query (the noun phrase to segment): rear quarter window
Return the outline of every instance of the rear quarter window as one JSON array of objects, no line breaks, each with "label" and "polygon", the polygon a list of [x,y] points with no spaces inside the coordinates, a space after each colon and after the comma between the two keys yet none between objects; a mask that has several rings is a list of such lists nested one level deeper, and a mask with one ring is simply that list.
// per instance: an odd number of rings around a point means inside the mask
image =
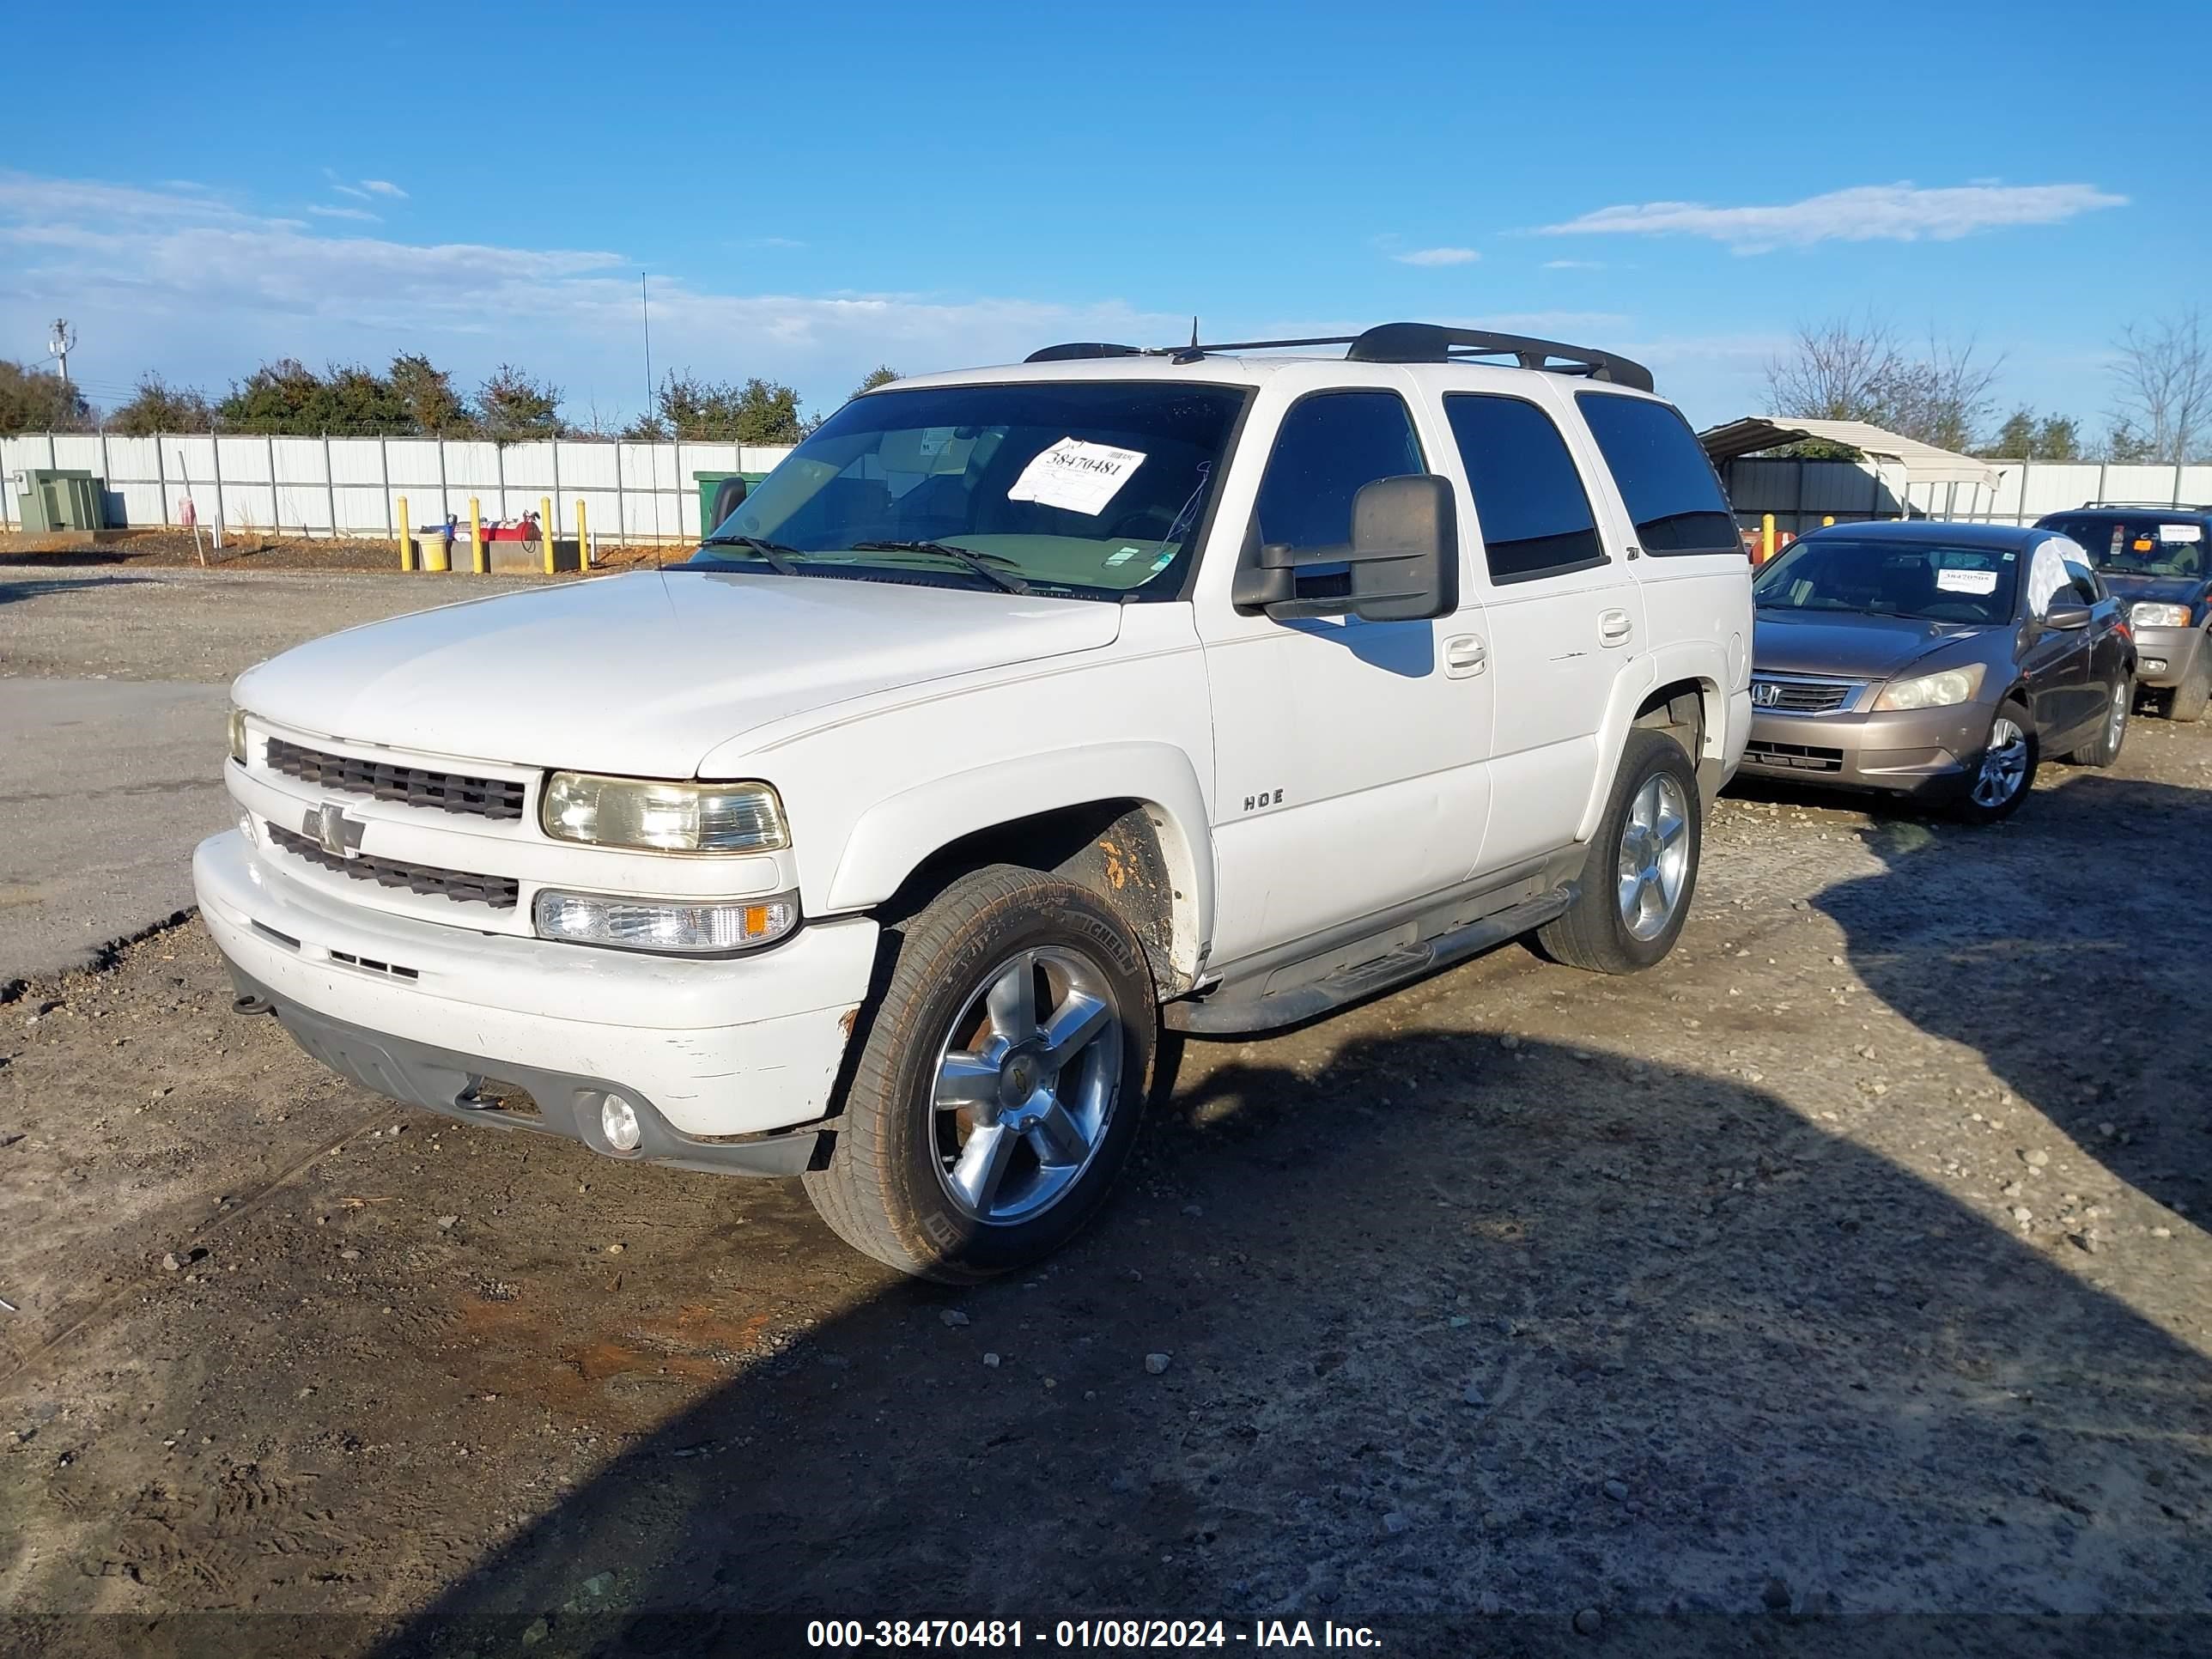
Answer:
[{"label": "rear quarter window", "polygon": [[1741,558],[1743,547],[1733,514],[1710,461],[1683,417],[1669,404],[1638,398],[1583,391],[1576,399],[1634,522],[1638,545],[1645,554],[1664,556],[1726,553]]}]

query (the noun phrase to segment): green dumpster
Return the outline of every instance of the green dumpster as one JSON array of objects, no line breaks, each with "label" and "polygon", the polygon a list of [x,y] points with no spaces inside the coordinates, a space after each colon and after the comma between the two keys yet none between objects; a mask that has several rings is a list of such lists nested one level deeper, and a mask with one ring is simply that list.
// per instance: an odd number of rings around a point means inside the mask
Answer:
[{"label": "green dumpster", "polygon": [[693,474],[699,495],[700,533],[702,537],[712,532],[719,522],[714,512],[715,499],[723,484],[730,479],[741,479],[749,490],[761,483],[768,475],[763,472],[696,471]]}]

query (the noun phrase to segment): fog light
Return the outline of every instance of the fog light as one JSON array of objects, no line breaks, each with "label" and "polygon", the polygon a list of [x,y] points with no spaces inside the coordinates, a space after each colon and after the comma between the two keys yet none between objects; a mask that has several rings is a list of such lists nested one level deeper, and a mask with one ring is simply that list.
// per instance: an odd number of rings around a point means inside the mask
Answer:
[{"label": "fog light", "polygon": [[631,1103],[619,1095],[610,1094],[604,1097],[601,1112],[601,1126],[605,1139],[615,1150],[626,1152],[637,1150],[641,1139],[641,1129],[637,1114]]},{"label": "fog light", "polygon": [[2142,660],[2141,667],[2143,672],[2155,673],[2166,672],[2168,665],[2164,659],[2147,658]]}]

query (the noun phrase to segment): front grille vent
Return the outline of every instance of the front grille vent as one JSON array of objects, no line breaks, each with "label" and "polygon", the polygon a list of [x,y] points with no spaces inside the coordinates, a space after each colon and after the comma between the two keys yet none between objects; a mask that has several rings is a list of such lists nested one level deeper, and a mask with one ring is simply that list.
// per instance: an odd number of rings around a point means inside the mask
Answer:
[{"label": "front grille vent", "polygon": [[1821,714],[1833,712],[1844,707],[1860,688],[1858,682],[1794,678],[1754,675],[1752,684],[1754,712],[1773,712],[1794,714]]},{"label": "front grille vent", "polygon": [[267,744],[267,763],[270,769],[326,790],[501,821],[518,821],[524,816],[526,786],[520,782],[470,776],[320,751],[271,737]]},{"label": "front grille vent", "polygon": [[1797,770],[1820,772],[1840,772],[1843,765],[1842,750],[1753,740],[1747,745],[1746,760],[1753,763]]},{"label": "front grille vent", "polygon": [[271,844],[295,856],[349,878],[427,896],[441,896],[459,902],[482,903],[495,910],[513,910],[520,899],[518,880],[418,866],[368,855],[337,856],[304,836],[270,822],[264,826]]}]

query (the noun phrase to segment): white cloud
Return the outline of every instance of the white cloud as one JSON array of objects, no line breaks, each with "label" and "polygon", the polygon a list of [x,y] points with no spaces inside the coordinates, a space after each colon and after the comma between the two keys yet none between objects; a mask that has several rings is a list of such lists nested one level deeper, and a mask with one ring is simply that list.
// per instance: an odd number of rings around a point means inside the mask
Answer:
[{"label": "white cloud", "polygon": [[361,200],[371,199],[368,191],[343,183],[333,183],[332,189],[338,193]]},{"label": "white cloud", "polygon": [[409,193],[391,181],[374,179],[361,180],[361,186],[364,190],[376,195],[404,199]]},{"label": "white cloud", "polygon": [[1563,258],[1543,262],[1542,270],[1601,270],[1606,268],[1604,262],[1591,260]]},{"label": "white cloud", "polygon": [[349,207],[311,204],[304,210],[308,215],[326,218],[380,223],[380,216],[365,209]]},{"label": "white cloud", "polygon": [[[146,369],[215,391],[269,357],[382,362],[398,351],[425,350],[469,386],[504,358],[563,386],[576,414],[592,404],[618,419],[635,411],[641,391],[637,258],[615,250],[418,243],[247,212],[204,196],[0,172],[0,338],[35,335],[64,304],[85,339],[84,373],[125,385]],[[657,274],[651,285],[653,364],[715,377],[759,374],[793,382],[815,407],[834,404],[863,372],[886,360],[909,374],[972,363],[1012,361],[1055,339],[1171,342],[1188,331],[1188,318],[1146,313],[1112,297],[1066,303],[983,294],[712,292]],[[316,214],[318,221],[359,210],[334,207]]]},{"label": "white cloud", "polygon": [[1746,255],[1829,240],[1951,240],[1996,228],[2057,223],[2092,210],[2124,205],[2128,198],[2083,184],[2015,185],[1986,184],[1926,189],[1902,182],[1849,188],[1778,205],[1717,207],[1700,203],[1666,201],[1606,207],[1539,231],[1550,235],[1611,234],[1697,235],[1713,239]]},{"label": "white cloud", "polygon": [[748,239],[743,245],[753,248],[786,250],[803,249],[809,245],[803,240],[781,236],[769,235]]},{"label": "white cloud", "polygon": [[1396,262],[1415,266],[1433,267],[1459,265],[1474,262],[1481,257],[1476,250],[1462,247],[1441,246],[1397,253],[1391,256]]}]

